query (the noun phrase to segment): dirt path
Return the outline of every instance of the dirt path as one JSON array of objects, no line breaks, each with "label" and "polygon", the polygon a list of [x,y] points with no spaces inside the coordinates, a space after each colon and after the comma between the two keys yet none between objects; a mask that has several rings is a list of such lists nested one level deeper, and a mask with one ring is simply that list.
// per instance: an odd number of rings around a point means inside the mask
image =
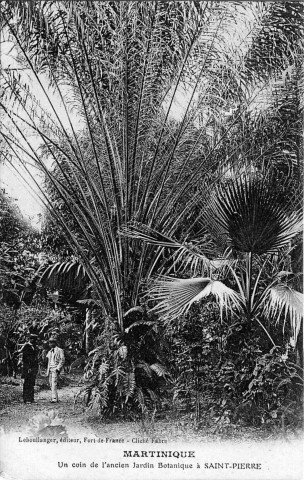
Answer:
[{"label": "dirt path", "polygon": [[[171,441],[187,441],[191,442],[222,441],[223,435],[214,435],[214,426],[203,428],[196,431],[193,426],[193,420],[189,413],[172,419],[172,415],[167,414],[166,419],[143,423],[139,421],[132,422],[121,419],[114,421],[102,421],[97,411],[88,410],[84,407],[84,403],[80,400],[75,404],[74,400],[81,387],[82,380],[80,375],[68,375],[64,380],[65,386],[59,389],[59,404],[51,404],[51,393],[49,389],[39,387],[35,387],[35,399],[36,403],[24,405],[22,398],[22,383],[19,377],[17,380],[9,379],[7,383],[2,380],[0,395],[0,426],[6,432],[18,432],[24,434],[27,430],[29,420],[40,414],[55,411],[65,427],[69,436],[76,436],[80,433],[84,435],[114,438],[124,438],[128,440],[135,438],[153,438]],[[251,427],[239,427],[229,433],[228,438],[237,441],[256,441],[280,438],[281,432],[268,432],[264,429]],[[298,438],[303,432],[292,432],[288,439]]]},{"label": "dirt path", "polygon": [[77,378],[73,379],[68,385],[59,389],[59,394],[60,400],[58,404],[51,403],[51,393],[49,389],[42,389],[39,387],[35,387],[35,403],[31,404],[24,404],[22,398],[22,383],[19,378],[14,381],[14,385],[4,384],[1,385],[1,400],[0,421],[3,428],[10,431],[24,431],[27,425],[29,420],[37,414],[54,410],[63,421],[65,425],[78,429],[83,422],[83,415],[79,415],[79,409],[74,409],[74,398],[79,389],[79,382]]},{"label": "dirt path", "polygon": [[14,380],[15,385],[1,384],[0,411],[0,423],[5,432],[17,432],[24,433],[27,429],[29,420],[40,414],[55,411],[58,417],[62,420],[62,424],[66,426],[68,434],[71,436],[76,435],[80,432],[89,435],[99,435],[113,437],[132,437],[136,434],[140,434],[140,425],[135,422],[103,423],[100,419],[97,411],[92,411],[85,408],[83,402],[80,401],[75,404],[74,400],[81,387],[79,377],[73,377],[68,379],[70,383],[58,390],[59,396],[59,403],[55,404],[51,403],[51,393],[49,389],[41,389],[35,386],[35,403],[31,404],[24,404],[22,398],[22,384],[20,379]]},{"label": "dirt path", "polygon": [[2,383],[0,398],[0,424],[5,432],[14,432],[25,433],[27,429],[29,420],[40,414],[55,411],[66,427],[69,437],[81,433],[90,436],[94,435],[103,437],[131,439],[135,437],[141,438],[148,437],[176,440],[192,439],[202,440],[202,435],[196,435],[189,427],[188,422],[179,421],[174,423],[171,419],[144,425],[140,422],[133,422],[120,420],[116,422],[109,422],[101,421],[97,411],[87,410],[81,401],[74,402],[75,396],[81,387],[81,380],[79,376],[70,376],[65,379],[69,384],[59,389],[59,404],[51,404],[51,393],[49,389],[41,389],[35,386],[35,403],[24,405],[22,398],[22,383],[20,379],[9,379],[8,384]]}]

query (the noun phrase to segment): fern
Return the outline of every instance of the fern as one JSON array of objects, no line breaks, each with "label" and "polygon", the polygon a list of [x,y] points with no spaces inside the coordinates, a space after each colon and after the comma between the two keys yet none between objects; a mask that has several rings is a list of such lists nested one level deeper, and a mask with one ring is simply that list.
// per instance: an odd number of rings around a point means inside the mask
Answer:
[{"label": "fern", "polygon": [[163,377],[168,377],[169,375],[169,374],[166,368],[162,365],[158,363],[153,363],[155,364],[150,365],[150,369],[154,371],[158,376]]},{"label": "fern", "polygon": [[146,362],[142,360],[136,364],[136,369],[143,370],[147,376],[148,378],[152,379],[152,370],[150,365]]},{"label": "fern", "polygon": [[109,367],[108,361],[104,360],[99,367],[98,371],[99,373],[99,379],[100,379],[107,374]]},{"label": "fern", "polygon": [[127,374],[124,380],[124,384],[125,392],[124,390],[125,397],[125,401],[127,404],[128,399],[132,397],[133,396],[136,385],[135,376],[134,372],[131,372]]},{"label": "fern", "polygon": [[147,411],[147,407],[145,401],[145,397],[142,389],[138,387],[137,386],[135,393],[135,400],[140,407],[141,409],[142,414],[146,413]]},{"label": "fern", "polygon": [[150,389],[147,389],[147,391],[153,403],[155,404],[159,402],[159,398],[158,397],[154,391]]},{"label": "fern", "polygon": [[126,359],[128,354],[128,350],[127,346],[123,345],[124,346],[119,347],[118,352],[119,356],[124,360]]},{"label": "fern", "polygon": [[99,397],[98,399],[99,405],[102,409],[106,409],[108,406],[108,386],[107,382],[106,382],[102,384],[102,387],[99,386],[98,389]]},{"label": "fern", "polygon": [[111,374],[111,376],[115,377],[115,385],[119,391],[123,391],[123,382],[126,375],[126,372],[124,366],[119,365],[114,368]]}]

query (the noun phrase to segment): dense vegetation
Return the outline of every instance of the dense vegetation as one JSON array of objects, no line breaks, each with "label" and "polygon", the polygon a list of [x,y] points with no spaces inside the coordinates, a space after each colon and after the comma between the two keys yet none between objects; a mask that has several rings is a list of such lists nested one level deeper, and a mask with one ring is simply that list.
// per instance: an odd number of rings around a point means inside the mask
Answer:
[{"label": "dense vegetation", "polygon": [[[240,424],[295,428],[301,421],[302,375],[303,367],[302,345],[301,208],[302,183],[303,7],[300,2],[86,2],[30,0],[21,2],[1,1],[1,19],[4,38],[13,48],[13,64],[2,67],[0,108],[2,117],[1,140],[4,161],[33,181],[46,210],[42,234],[33,233],[29,226],[15,227],[18,215],[10,208],[0,221],[11,223],[12,237],[1,240],[1,290],[15,295],[15,304],[8,302],[2,292],[1,328],[8,339],[18,329],[33,328],[33,319],[42,342],[54,331],[59,331],[73,361],[84,362],[85,398],[88,406],[98,405],[102,414],[147,415],[151,412],[190,410],[198,428],[212,425],[216,434]],[[44,181],[34,175],[32,165],[37,168]]]}]

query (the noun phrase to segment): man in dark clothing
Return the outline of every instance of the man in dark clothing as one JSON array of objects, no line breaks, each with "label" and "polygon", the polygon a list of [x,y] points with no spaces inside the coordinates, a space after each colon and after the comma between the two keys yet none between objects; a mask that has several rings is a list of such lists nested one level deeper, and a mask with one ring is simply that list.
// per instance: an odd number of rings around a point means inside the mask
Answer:
[{"label": "man in dark clothing", "polygon": [[22,348],[20,352],[22,355],[22,378],[24,379],[23,390],[23,399],[24,403],[34,403],[34,388],[36,377],[38,373],[38,350],[36,346],[37,335],[31,334],[28,341]]}]

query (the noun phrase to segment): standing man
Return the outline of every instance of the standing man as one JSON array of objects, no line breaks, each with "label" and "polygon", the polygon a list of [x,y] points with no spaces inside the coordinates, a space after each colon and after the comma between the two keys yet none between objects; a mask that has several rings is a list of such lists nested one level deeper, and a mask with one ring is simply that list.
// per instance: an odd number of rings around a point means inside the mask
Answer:
[{"label": "standing man", "polygon": [[51,350],[48,352],[47,357],[48,361],[47,374],[49,377],[49,381],[51,389],[52,403],[58,403],[58,395],[57,388],[58,376],[64,364],[65,359],[64,358],[64,353],[62,349],[57,346],[57,339],[54,337],[50,337],[49,343]]},{"label": "standing man", "polygon": [[22,355],[22,378],[24,379],[23,388],[23,400],[25,404],[34,402],[34,389],[36,377],[38,373],[38,350],[36,345],[37,339],[37,335],[31,334],[28,341],[24,345],[21,349],[19,353],[23,354]]}]

